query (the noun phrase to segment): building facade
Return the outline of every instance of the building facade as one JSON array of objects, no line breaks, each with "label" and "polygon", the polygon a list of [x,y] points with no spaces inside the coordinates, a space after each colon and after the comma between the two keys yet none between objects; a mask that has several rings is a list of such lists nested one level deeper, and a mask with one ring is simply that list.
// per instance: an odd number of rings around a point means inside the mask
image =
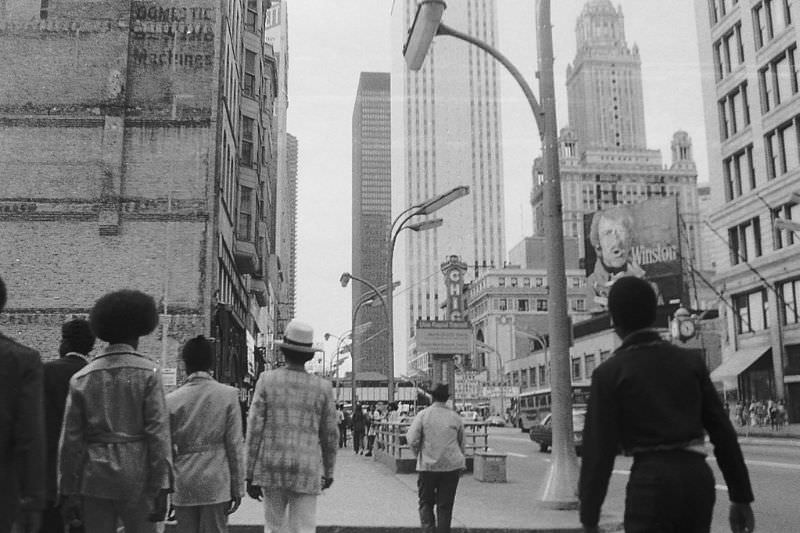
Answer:
[{"label": "building facade", "polygon": [[[499,84],[497,76],[498,63],[484,52],[456,39],[435,39],[422,67],[418,72],[408,71],[401,54],[395,54],[392,70],[392,141],[393,213],[398,213],[457,186],[470,186],[470,194],[429,216],[444,218],[444,224],[436,229],[417,233],[408,231],[399,240],[395,276],[402,282],[395,301],[395,343],[398,353],[407,353],[417,319],[432,320],[444,317],[445,287],[439,271],[441,262],[455,254],[468,264],[475,262],[501,267],[505,258],[504,206]],[[445,19],[448,24],[493,45],[497,42],[496,2],[492,0],[468,0],[446,10]],[[392,39],[396,50],[403,46],[418,3],[413,0],[394,2],[392,17]]]},{"label": "building facade", "polygon": [[[691,140],[687,132],[679,131],[674,134],[671,144],[671,163],[666,167],[659,150],[648,149],[645,131],[645,113],[642,89],[641,59],[636,44],[629,48],[625,35],[624,18],[621,8],[614,8],[609,0],[588,0],[576,22],[577,51],[574,60],[567,68],[568,127],[561,129],[559,139],[560,169],[564,235],[585,242],[584,219],[596,211],[622,204],[638,203],[652,198],[677,197],[679,243],[684,271],[699,269],[703,262],[698,242],[700,221],[697,199],[697,173],[692,154]],[[534,235],[544,235],[543,167],[540,159],[534,165],[531,199]]]},{"label": "building facade", "polygon": [[263,38],[264,13],[270,2],[183,3],[117,2],[90,3],[64,0],[55,3],[5,2],[6,13],[0,25],[0,52],[15,59],[0,63],[0,187],[3,191],[0,212],[0,272],[9,287],[10,303],[0,318],[1,330],[40,350],[45,357],[56,354],[61,323],[73,316],[86,314],[98,296],[126,286],[154,295],[163,313],[159,329],[141,341],[140,349],[180,378],[177,357],[179,345],[198,333],[217,339],[217,378],[246,390],[254,377],[257,353],[261,353],[274,321],[272,272],[267,268],[276,232],[269,213],[277,206],[272,191],[278,178],[271,170],[273,105],[276,83],[275,58]]},{"label": "building facade", "polygon": [[[379,288],[387,283],[388,233],[391,220],[391,129],[390,73],[372,72],[361,72],[352,119],[352,273]],[[380,306],[358,305],[362,299],[372,294],[372,290],[362,283],[354,282],[352,286],[353,310],[359,309],[356,324],[371,324],[357,333],[353,358],[357,372],[371,371],[382,373],[388,376],[387,365],[393,361],[384,309]]]},{"label": "building facade", "polygon": [[713,213],[708,219],[714,235],[725,245],[715,259],[717,274],[713,282],[725,296],[719,308],[723,324],[723,364],[711,374],[713,379],[737,390],[741,399],[785,399],[791,421],[800,421],[800,331],[798,309],[800,302],[800,267],[795,230],[785,228],[779,220],[800,221],[800,204],[795,193],[800,192],[800,153],[798,146],[800,107],[797,70],[798,6],[789,0],[738,2],[718,0],[695,0],[695,11],[701,63],[710,67],[702,71],[702,79]]}]

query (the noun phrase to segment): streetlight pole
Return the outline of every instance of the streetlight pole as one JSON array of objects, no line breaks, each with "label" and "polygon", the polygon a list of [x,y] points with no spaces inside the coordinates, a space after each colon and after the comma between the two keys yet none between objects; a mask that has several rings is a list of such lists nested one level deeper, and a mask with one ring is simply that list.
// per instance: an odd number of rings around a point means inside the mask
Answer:
[{"label": "streetlight pole", "polygon": [[562,209],[559,170],[553,65],[554,61],[549,0],[537,0],[536,11],[539,87],[542,105],[538,103],[529,86],[516,68],[495,48],[475,38],[452,29],[440,22],[446,5],[443,0],[428,0],[419,4],[403,53],[409,68],[416,71],[420,68],[435,35],[448,35],[468,42],[484,50],[506,67],[522,89],[531,108],[541,137],[545,176],[544,187],[545,236],[549,245],[546,261],[549,284],[549,338],[551,342],[553,445],[553,457],[542,501],[544,505],[556,509],[575,509],[578,505],[576,490],[579,469],[572,440],[571,385],[569,362],[569,321],[567,309]]}]

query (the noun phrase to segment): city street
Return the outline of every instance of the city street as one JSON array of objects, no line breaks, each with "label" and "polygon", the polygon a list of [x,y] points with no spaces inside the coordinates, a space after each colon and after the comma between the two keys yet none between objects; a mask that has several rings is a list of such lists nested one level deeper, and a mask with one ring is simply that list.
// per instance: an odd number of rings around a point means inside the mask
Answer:
[{"label": "city street", "polygon": [[[797,497],[797,480],[800,473],[800,443],[775,441],[768,444],[743,444],[742,448],[748,466],[755,495],[754,511],[756,519],[756,530],[769,533],[780,533],[798,530]],[[543,468],[551,459],[551,454],[538,452],[538,445],[532,443],[527,435],[514,428],[490,428],[489,445],[494,450],[507,453],[507,470],[518,476],[542,475]],[[607,498],[603,508],[604,513],[614,512],[622,516],[624,508],[624,494],[632,458],[619,456],[616,461]],[[718,489],[712,533],[726,533],[730,531],[727,521],[728,504],[727,491],[721,473],[712,454],[708,460],[714,471]]]}]

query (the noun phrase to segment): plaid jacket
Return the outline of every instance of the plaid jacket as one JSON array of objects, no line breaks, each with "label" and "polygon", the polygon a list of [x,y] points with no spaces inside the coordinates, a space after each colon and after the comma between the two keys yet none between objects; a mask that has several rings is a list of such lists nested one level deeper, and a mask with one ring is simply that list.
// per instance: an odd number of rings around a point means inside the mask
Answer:
[{"label": "plaid jacket", "polygon": [[266,488],[290,490],[297,493],[316,494],[321,493],[321,476],[332,477],[338,445],[337,421],[332,387],[329,381],[302,371],[283,368],[262,373],[258,380],[248,416],[246,443],[247,453],[246,478],[252,480],[253,484]]}]

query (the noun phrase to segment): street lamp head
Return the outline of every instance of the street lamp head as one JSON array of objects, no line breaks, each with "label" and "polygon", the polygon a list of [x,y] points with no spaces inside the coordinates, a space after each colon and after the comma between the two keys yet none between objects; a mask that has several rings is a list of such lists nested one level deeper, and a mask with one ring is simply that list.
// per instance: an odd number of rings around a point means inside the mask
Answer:
[{"label": "street lamp head", "polygon": [[444,222],[442,218],[437,218],[435,219],[427,220],[417,223],[408,225],[407,228],[413,231],[417,232],[424,231],[437,228],[441,226]]},{"label": "street lamp head", "polygon": [[792,202],[795,204],[800,204],[800,192],[796,191],[795,191],[791,193],[790,200]]},{"label": "street lamp head", "polygon": [[464,185],[454,188],[427,201],[423,203],[419,209],[413,214],[418,215],[427,215],[437,211],[438,210],[454,201],[469,194],[469,187]]},{"label": "street lamp head", "polygon": [[324,338],[326,341],[330,339],[333,335],[329,333],[325,333],[324,336]]},{"label": "street lamp head", "polygon": [[441,0],[421,0],[418,5],[414,20],[408,32],[407,40],[403,48],[403,54],[409,69],[415,71],[420,69],[438,29],[446,4]]},{"label": "street lamp head", "polygon": [[344,272],[340,277],[340,282],[342,287],[347,287],[348,284],[351,278],[351,274],[347,272]]},{"label": "street lamp head", "polygon": [[796,232],[800,232],[800,223],[778,217],[776,217],[774,223],[776,229],[784,230]]}]

